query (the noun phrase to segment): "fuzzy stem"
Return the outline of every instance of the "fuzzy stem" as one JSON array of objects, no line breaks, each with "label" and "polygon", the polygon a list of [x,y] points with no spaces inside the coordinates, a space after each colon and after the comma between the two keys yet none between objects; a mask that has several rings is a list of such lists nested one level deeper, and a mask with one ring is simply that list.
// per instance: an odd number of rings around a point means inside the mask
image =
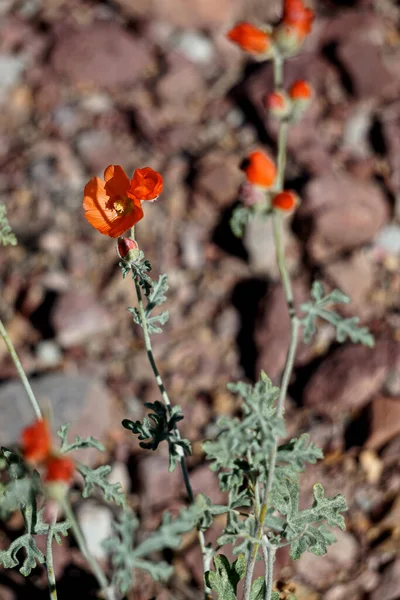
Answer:
[{"label": "fuzzy stem", "polygon": [[94,575],[103,593],[106,600],[115,600],[115,595],[103,571],[95,558],[89,550],[86,542],[77,520],[74,514],[71,506],[67,498],[60,501],[62,507],[68,520],[71,524],[72,530],[79,547],[89,564]]},{"label": "fuzzy stem", "polygon": [[[153,353],[150,335],[148,329],[142,295],[139,285],[135,279],[135,285],[138,302],[139,315],[144,337],[145,346],[150,365],[151,367],[163,401],[169,413],[171,413],[172,405],[155,361]],[[193,490],[190,482],[189,475],[186,463],[183,449],[177,445],[177,450],[180,454],[180,463],[185,486],[190,504],[193,504],[195,500]],[[210,568],[210,558],[207,550],[203,531],[197,528],[197,533],[202,555],[203,565],[203,576]],[[205,587],[204,596],[205,600],[211,600],[211,591],[204,582]],[[174,432],[178,440],[181,437],[178,429],[175,425]]]},{"label": "fuzzy stem", "polygon": [[[272,216],[274,244],[277,262],[280,274],[291,324],[291,337],[280,388],[280,392],[277,407],[277,416],[282,417],[284,412],[284,404],[294,364],[294,360],[298,342],[300,323],[294,308],[292,286],[285,259],[282,225],[282,216],[274,212]],[[264,524],[268,508],[268,499],[273,486],[278,450],[279,437],[277,435],[270,455],[268,469],[268,476],[264,491],[256,537],[260,540],[263,534]],[[288,121],[281,121],[279,127],[277,161],[277,183],[274,191],[279,192],[283,190],[284,177],[287,155],[287,143]],[[245,581],[242,600],[249,600],[250,596],[255,564],[260,544],[255,543],[251,551],[246,570]],[[283,61],[281,57],[274,57],[274,82],[275,88],[281,87],[283,82]],[[265,569],[272,569],[268,576],[271,581],[271,591],[273,578],[272,563],[268,562]]]},{"label": "fuzzy stem", "polygon": [[54,515],[49,526],[46,543],[46,565],[47,575],[49,590],[50,600],[57,600],[57,595],[56,582],[54,570],[53,560],[52,545],[54,532],[57,519],[57,510]]},{"label": "fuzzy stem", "polygon": [[[262,548],[263,555],[264,559],[265,569],[264,573],[265,585],[265,591],[263,596],[263,600],[271,600],[272,595],[273,581],[273,564],[275,559],[276,549],[270,544],[268,544],[266,539],[263,539]],[[265,538],[265,536],[262,537]]]},{"label": "fuzzy stem", "polygon": [[7,348],[16,368],[23,385],[36,415],[37,419],[42,419],[42,414],[40,408],[28,379],[11,340],[9,337],[7,332],[2,321],[0,319],[0,334],[6,344]]}]

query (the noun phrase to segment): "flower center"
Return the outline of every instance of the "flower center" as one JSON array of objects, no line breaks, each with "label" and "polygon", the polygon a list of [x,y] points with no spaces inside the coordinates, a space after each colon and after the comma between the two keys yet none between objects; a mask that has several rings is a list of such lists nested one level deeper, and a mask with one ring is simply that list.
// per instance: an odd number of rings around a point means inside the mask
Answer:
[{"label": "flower center", "polygon": [[120,217],[123,216],[129,215],[133,210],[133,204],[131,199],[125,196],[119,196],[114,200],[113,205],[114,209]]}]

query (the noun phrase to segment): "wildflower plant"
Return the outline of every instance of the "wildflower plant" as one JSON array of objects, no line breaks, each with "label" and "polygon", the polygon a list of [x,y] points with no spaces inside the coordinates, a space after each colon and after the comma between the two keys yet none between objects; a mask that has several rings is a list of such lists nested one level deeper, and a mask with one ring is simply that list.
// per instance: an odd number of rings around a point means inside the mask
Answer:
[{"label": "wildflower plant", "polygon": [[[135,227],[143,217],[142,201],[156,200],[163,190],[163,177],[150,167],[138,168],[130,180],[120,165],[107,166],[103,179],[95,177],[85,186],[83,206],[86,219],[101,234],[116,238],[122,277],[132,279],[137,299],[136,306],[129,308],[134,323],[141,328],[149,363],[159,390],[159,400],[145,404],[147,415],[141,420],[123,419],[122,426],[137,437],[142,448],[153,452],[166,443],[169,454],[169,470],[181,469],[188,504],[176,517],[166,514],[157,530],[144,539],[137,537],[139,521],[120,485],[109,481],[111,466],[103,465],[93,469],[71,456],[71,452],[87,448],[105,449],[94,437],[68,439],[69,425],[65,423],[57,433],[60,443],[54,444],[50,421],[43,414],[13,346],[1,321],[0,330],[24,386],[35,416],[33,423],[22,431],[19,449],[0,448],[0,465],[3,475],[0,491],[0,512],[3,517],[15,510],[21,510],[27,531],[0,553],[0,564],[7,568],[18,567],[26,577],[37,564],[46,564],[50,599],[58,598],[52,559],[52,541],[72,533],[95,575],[104,598],[114,600],[122,598],[134,584],[137,570],[144,570],[157,580],[165,580],[171,575],[171,565],[164,561],[154,561],[154,554],[168,548],[179,548],[183,533],[196,530],[203,563],[203,598],[225,600],[279,600],[282,590],[274,588],[274,561],[278,549],[289,546],[291,559],[296,560],[306,551],[322,557],[335,539],[332,529],[345,527],[346,502],[342,494],[327,498],[321,483],[314,484],[312,504],[306,508],[300,508],[299,478],[307,466],[323,458],[323,452],[304,434],[292,439],[287,438],[285,423],[285,402],[300,336],[309,344],[321,319],[336,327],[337,342],[349,341],[373,346],[373,335],[354,318],[343,318],[332,307],[350,300],[338,289],[326,294],[320,281],[314,282],[309,301],[296,308],[284,252],[282,223],[300,204],[298,193],[284,188],[288,126],[300,118],[312,100],[313,93],[309,82],[297,81],[286,91],[283,82],[284,62],[298,53],[311,29],[314,13],[302,0],[285,0],[282,19],[275,26],[240,23],[227,32],[227,38],[257,60],[272,60],[274,72],[274,87],[264,100],[264,106],[279,122],[277,161],[260,148],[251,151],[241,165],[246,181],[243,188],[243,202],[233,213],[231,227],[235,235],[242,236],[250,219],[271,219],[277,260],[290,320],[291,337],[282,378],[277,387],[263,371],[255,385],[242,381],[228,384],[229,391],[240,399],[240,414],[234,417],[224,416],[216,422],[216,437],[202,444],[210,469],[216,473],[227,502],[216,506],[206,494],[194,495],[185,458],[191,453],[191,442],[181,436],[179,425],[184,416],[181,409],[169,396],[153,352],[153,336],[161,332],[170,315],[163,308],[167,302],[168,278],[164,273],[156,280],[151,278],[152,265],[139,247]],[[69,497],[73,483],[85,498],[95,493],[116,506],[113,534],[105,544],[110,557],[110,570],[106,573],[90,552],[73,512]],[[205,533],[219,515],[226,516],[215,549],[205,543]],[[16,243],[3,207],[0,207],[0,240],[3,245]],[[46,555],[38,549],[35,535],[47,535]],[[264,576],[254,580],[255,563],[260,558],[264,563]],[[294,586],[289,582],[284,589],[285,599],[295,600]],[[232,546],[237,557],[231,562],[224,553],[225,546]]]}]

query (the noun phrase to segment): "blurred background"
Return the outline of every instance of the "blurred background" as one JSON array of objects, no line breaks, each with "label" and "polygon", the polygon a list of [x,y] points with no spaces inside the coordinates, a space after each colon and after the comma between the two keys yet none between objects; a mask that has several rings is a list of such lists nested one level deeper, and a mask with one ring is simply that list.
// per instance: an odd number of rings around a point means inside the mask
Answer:
[{"label": "blurred background", "polygon": [[[93,230],[83,217],[82,194],[85,183],[109,164],[121,164],[130,176],[137,167],[150,166],[164,174],[165,190],[157,203],[145,205],[146,216],[137,227],[138,242],[153,266],[153,275],[168,272],[170,322],[152,343],[172,399],[183,407],[182,431],[193,443],[194,454],[189,461],[194,489],[221,501],[217,482],[204,463],[201,441],[215,433],[215,418],[236,411],[237,403],[226,390],[226,382],[243,378],[254,382],[262,368],[278,382],[289,341],[288,321],[268,223],[251,223],[242,241],[230,234],[229,221],[243,176],[238,166],[247,152],[259,146],[275,154],[277,127],[265,114],[261,99],[272,87],[271,65],[253,63],[223,37],[239,18],[259,23],[280,18],[281,0],[0,0],[0,201],[6,204],[19,245],[0,250],[0,312],[43,407],[51,407],[54,426],[70,420],[72,434],[93,435],[107,444],[107,455],[87,454],[90,465],[107,460],[140,516],[143,532],[156,527],[164,510],[176,510],[184,501],[180,472],[168,474],[166,452],[147,453],[120,425],[122,417],[141,418],[144,402],[158,399],[140,334],[126,308],[136,303],[132,280],[122,280],[114,241]],[[306,430],[325,451],[326,460],[310,468],[301,480],[304,504],[310,500],[312,483],[320,480],[329,496],[343,491],[349,501],[346,532],[337,532],[338,541],[323,560],[308,554],[293,565],[284,551],[278,556],[276,574],[296,581],[298,600],[395,600],[400,597],[400,170],[400,8],[395,0],[315,1],[317,20],[300,56],[289,61],[284,72],[286,85],[299,78],[310,80],[317,94],[304,119],[290,130],[287,186],[302,195],[302,206],[287,226],[286,248],[298,303],[306,300],[312,279],[320,278],[329,290],[336,286],[353,298],[344,314],[359,315],[377,337],[375,349],[336,343],[333,329],[323,324],[313,344],[299,347],[287,410],[289,436]],[[176,573],[166,589],[141,576],[129,600],[196,599],[201,570],[196,540],[191,536],[173,557]],[[33,418],[4,345],[0,343],[0,444],[16,443],[21,427]],[[72,541],[54,549],[59,598],[92,597],[95,584]],[[80,504],[77,494],[75,507],[90,544],[100,560],[107,561],[99,541],[108,535],[113,511],[94,499]],[[0,600],[48,598],[45,575],[39,568],[27,582],[16,572],[0,571]],[[0,545],[4,549],[22,529],[22,518],[17,514],[1,526]],[[218,535],[218,524],[209,532],[210,541]]]}]

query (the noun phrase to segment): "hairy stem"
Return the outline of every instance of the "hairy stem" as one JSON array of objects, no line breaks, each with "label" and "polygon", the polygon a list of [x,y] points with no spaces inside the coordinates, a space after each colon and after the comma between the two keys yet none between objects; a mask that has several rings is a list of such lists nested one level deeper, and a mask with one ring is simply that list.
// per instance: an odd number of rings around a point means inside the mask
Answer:
[{"label": "hairy stem", "polygon": [[13,361],[18,373],[32,406],[37,418],[42,420],[42,414],[40,408],[28,379],[11,340],[9,337],[2,321],[0,319],[0,334],[4,341],[6,345],[10,355]]},{"label": "hairy stem", "polygon": [[68,520],[71,524],[71,527],[77,543],[82,553],[88,562],[95,577],[103,593],[106,600],[115,600],[115,595],[102,569],[95,558],[89,550],[82,532],[68,500],[66,498],[60,502]]},{"label": "hairy stem", "polygon": [[[286,263],[284,248],[284,240],[282,228],[282,216],[275,212],[272,216],[274,243],[277,261],[291,323],[291,336],[280,388],[280,393],[277,406],[277,415],[282,418],[284,411],[284,404],[294,364],[294,360],[298,342],[300,323],[294,308],[292,286]],[[264,529],[264,524],[268,508],[268,500],[273,484],[277,459],[279,438],[277,436],[269,458],[267,483],[264,487],[263,496],[256,537],[261,540]],[[284,177],[287,155],[287,143],[288,121],[281,121],[279,129],[277,159],[277,183],[274,191],[279,192],[283,190]],[[252,548],[246,570],[245,581],[243,593],[243,600],[249,600],[250,596],[255,564],[260,544],[255,543]],[[281,87],[283,82],[283,61],[281,57],[274,57],[274,82],[275,88]],[[271,580],[271,591],[273,578],[272,567],[273,561],[266,564],[266,569],[272,569],[268,576]]]},{"label": "hairy stem", "polygon": [[276,553],[276,549],[271,546],[265,536],[263,536],[262,550],[264,559],[265,571],[264,570],[265,589],[263,597],[263,600],[271,600],[272,595],[273,581],[273,565]]},{"label": "hairy stem", "polygon": [[[148,329],[142,295],[139,284],[135,281],[135,285],[137,296],[139,314],[144,338],[145,346],[150,365],[152,369],[163,401],[170,414],[172,405],[155,361],[153,353],[150,335]],[[177,446],[177,451],[180,455],[180,463],[185,486],[190,503],[193,504],[195,499],[191,484],[183,450],[181,446]],[[203,565],[203,575],[210,569],[210,560],[209,553],[207,549],[203,532],[198,528],[197,533],[202,555]],[[205,587],[204,598],[207,600],[211,599],[210,593],[211,591],[204,583]],[[180,439],[180,432],[175,425],[175,433],[177,438]]]},{"label": "hairy stem", "polygon": [[46,543],[46,565],[47,575],[49,590],[50,600],[57,600],[57,595],[56,582],[54,570],[53,560],[52,545],[54,532],[57,519],[57,510],[54,515],[49,526]]}]

